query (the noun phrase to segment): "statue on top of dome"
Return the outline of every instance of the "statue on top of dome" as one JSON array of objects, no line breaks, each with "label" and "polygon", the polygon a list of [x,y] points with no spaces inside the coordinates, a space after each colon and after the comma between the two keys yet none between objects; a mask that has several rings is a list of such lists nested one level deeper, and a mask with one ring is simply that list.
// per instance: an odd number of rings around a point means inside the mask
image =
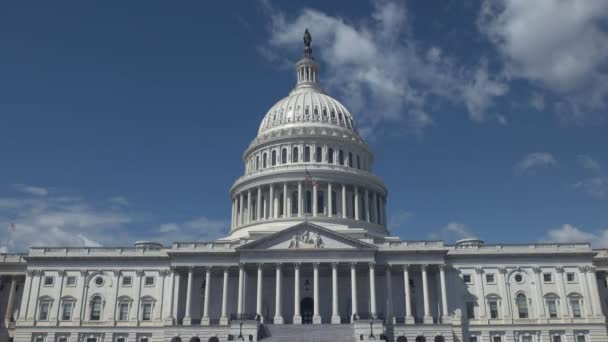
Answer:
[{"label": "statue on top of dome", "polygon": [[304,55],[307,57],[313,58],[312,57],[312,50],[311,45],[312,39],[308,29],[306,29],[303,38],[305,47],[304,51]]}]

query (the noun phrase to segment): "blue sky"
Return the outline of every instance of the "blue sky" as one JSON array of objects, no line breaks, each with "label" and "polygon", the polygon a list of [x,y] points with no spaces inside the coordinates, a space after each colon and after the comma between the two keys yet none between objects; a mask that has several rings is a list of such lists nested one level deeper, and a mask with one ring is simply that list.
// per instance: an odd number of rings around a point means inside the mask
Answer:
[{"label": "blue sky", "polygon": [[321,64],[321,84],[354,113],[361,132],[376,153],[375,171],[389,186],[388,208],[392,233],[406,239],[444,239],[449,242],[465,236],[478,236],[491,243],[592,240],[596,247],[608,247],[608,136],[607,132],[608,86],[608,3],[600,0],[580,1],[455,1],[303,2],[224,1],[215,3],[188,1],[173,3],[159,1],[97,2],[64,1],[49,3],[18,1],[0,3],[0,226],[16,223],[16,232],[0,229],[0,245],[8,245],[10,251],[22,251],[31,245],[128,245],[139,239],[169,241],[213,239],[225,235],[230,214],[228,188],[242,172],[241,154],[252,139],[266,110],[287,94],[294,84],[293,62],[301,56],[301,35],[306,26],[312,31],[314,55]]}]

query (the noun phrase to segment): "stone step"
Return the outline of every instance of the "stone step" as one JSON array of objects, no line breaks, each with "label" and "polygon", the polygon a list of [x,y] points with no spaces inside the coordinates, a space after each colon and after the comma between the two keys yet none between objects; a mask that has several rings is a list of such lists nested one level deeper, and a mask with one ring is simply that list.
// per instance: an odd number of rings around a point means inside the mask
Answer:
[{"label": "stone step", "polygon": [[310,324],[296,325],[277,325],[269,324],[262,327],[264,331],[261,341],[266,342],[323,342],[327,341],[346,342],[351,342],[355,341],[354,332],[354,327],[350,324],[326,324],[314,325]]}]

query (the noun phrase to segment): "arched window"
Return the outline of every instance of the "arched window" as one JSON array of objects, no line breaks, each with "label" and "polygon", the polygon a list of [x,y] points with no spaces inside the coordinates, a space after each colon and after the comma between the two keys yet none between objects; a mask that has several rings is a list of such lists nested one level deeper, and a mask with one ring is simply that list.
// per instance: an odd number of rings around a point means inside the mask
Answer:
[{"label": "arched window", "polygon": [[426,342],[426,338],[423,336],[417,336],[415,341],[418,342]]},{"label": "arched window", "polygon": [[348,157],[348,165],[349,167],[353,167],[353,156],[352,152],[349,152]]},{"label": "arched window", "polygon": [[294,147],[292,151],[292,163],[298,163],[299,161],[299,151],[298,147]]},{"label": "arched window", "polygon": [[404,336],[399,336],[396,341],[399,342],[407,342],[407,338]]},{"label": "arched window", "polygon": [[318,109],[316,106],[314,109],[314,115],[317,116],[319,115]]},{"label": "arched window", "polygon": [[572,315],[572,317],[577,318],[581,318],[582,316],[582,296],[577,293],[573,293],[568,295],[568,304],[569,304]]},{"label": "arched window", "polygon": [[327,159],[328,163],[333,164],[334,162],[334,155],[333,157],[334,152],[333,148],[328,148],[328,152]]},{"label": "arched window", "polygon": [[262,159],[262,167],[265,168],[267,167],[267,153],[264,153]]},{"label": "arched window", "polygon": [[311,191],[306,191],[305,211],[307,214],[311,214],[312,212],[312,196]]},{"label": "arched window", "polygon": [[286,164],[287,162],[287,149],[285,148],[283,148],[281,152],[281,162],[282,164]]},{"label": "arched window", "polygon": [[304,162],[310,162],[310,147],[308,146],[307,145],[304,149]]},{"label": "arched window", "polygon": [[516,303],[518,310],[519,318],[523,319],[528,318],[528,303],[525,294],[521,293],[519,293],[516,297]]},{"label": "arched window", "polygon": [[256,159],[255,164],[256,170],[259,170],[260,168],[259,160],[259,156],[256,156]]},{"label": "arched window", "polygon": [[196,336],[192,336],[194,337],[190,338],[190,342],[201,342],[200,338]]},{"label": "arched window", "polygon": [[434,342],[444,342],[445,340],[443,336],[436,336],[434,340]]},{"label": "arched window", "polygon": [[343,119],[342,113],[340,111],[338,115],[340,123],[342,123]]},{"label": "arched window", "polygon": [[305,115],[308,116],[310,115],[309,107],[307,106],[305,109]]},{"label": "arched window", "polygon": [[172,338],[171,341],[172,342],[182,342],[182,341],[181,337],[177,336],[176,336]]},{"label": "arched window", "polygon": [[218,338],[214,336],[215,337],[210,337],[208,341],[209,342],[219,342],[219,339]]},{"label": "arched window", "polygon": [[324,192],[322,191],[317,191],[317,213],[323,213],[324,211]]},{"label": "arched window", "polygon": [[545,295],[545,301],[547,309],[549,316],[549,318],[558,318],[558,306],[559,296],[553,293],[549,293]]},{"label": "arched window", "polygon": [[271,165],[274,166],[276,165],[276,150],[273,150],[271,153]]},{"label": "arched window", "polygon": [[294,215],[298,213],[298,195],[297,191],[295,191],[291,193],[291,213],[294,214]]},{"label": "arched window", "polygon": [[344,154],[343,150],[339,150],[339,163],[340,165],[344,165]]},{"label": "arched window", "polygon": [[90,320],[93,321],[97,321],[101,320],[102,304],[102,300],[100,296],[95,296],[91,299],[90,306]]},{"label": "arched window", "polygon": [[316,149],[315,158],[317,163],[321,163],[322,161],[322,149],[321,147],[317,147]]}]

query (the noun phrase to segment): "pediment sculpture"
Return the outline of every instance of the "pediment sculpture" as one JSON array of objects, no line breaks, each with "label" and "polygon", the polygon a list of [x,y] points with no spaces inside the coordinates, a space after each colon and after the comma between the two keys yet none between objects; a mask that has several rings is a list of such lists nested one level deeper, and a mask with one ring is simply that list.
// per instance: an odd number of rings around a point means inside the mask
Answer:
[{"label": "pediment sculpture", "polygon": [[324,248],[324,243],[321,236],[318,232],[310,231],[307,230],[294,235],[291,240],[288,248]]}]

